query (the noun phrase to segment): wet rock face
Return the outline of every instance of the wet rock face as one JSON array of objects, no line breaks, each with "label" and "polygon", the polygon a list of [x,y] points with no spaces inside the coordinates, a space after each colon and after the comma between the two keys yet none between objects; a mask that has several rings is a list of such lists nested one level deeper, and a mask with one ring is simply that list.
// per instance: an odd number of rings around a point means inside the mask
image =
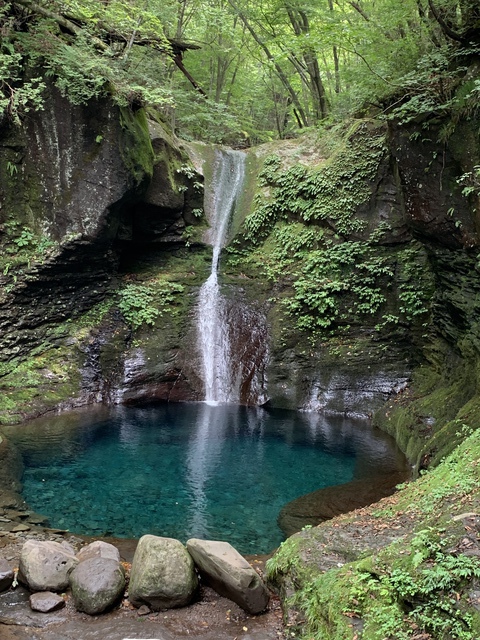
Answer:
[{"label": "wet rock face", "polygon": [[[159,124],[149,120],[148,128],[153,151],[155,156],[151,178],[146,182],[142,197],[125,204],[120,213],[118,236],[121,241],[131,241],[137,246],[149,246],[153,244],[167,245],[180,242],[186,225],[198,224],[198,219],[191,212],[196,209],[201,210],[203,206],[202,176],[193,172],[186,154]],[[186,176],[184,167],[189,167]]]},{"label": "wet rock face", "polygon": [[458,138],[464,136],[466,132],[457,131],[449,142],[442,147],[437,140],[440,131],[436,130],[422,132],[417,126],[391,127],[392,139],[390,145],[392,155],[397,165],[407,224],[414,233],[425,240],[455,249],[468,248],[479,245],[478,230],[471,209],[471,202],[461,194],[462,189],[457,182],[460,175],[468,168],[455,151],[455,146],[459,144]]},{"label": "wet rock face", "polygon": [[244,299],[243,292],[238,289],[230,293],[230,298],[227,303],[225,320],[228,327],[229,342],[232,350],[231,366],[232,370],[232,380],[237,381],[240,403],[253,406],[262,405],[268,400],[267,389],[267,369],[270,352],[270,339],[266,317],[262,310],[249,303]]},{"label": "wet rock face", "polygon": [[49,263],[35,269],[35,273],[31,275],[30,282],[26,282],[14,295],[0,304],[0,326],[1,330],[0,347],[2,356],[6,358],[27,356],[31,349],[49,338],[49,334],[55,326],[85,312],[97,303],[103,300],[109,288],[116,259],[113,253],[105,246],[94,246],[84,241],[75,241],[63,249],[60,255]]},{"label": "wet rock face", "polygon": [[[32,348],[51,340],[49,334],[56,325],[83,313],[105,298],[117,265],[117,256],[112,250],[112,242],[117,230],[116,212],[124,200],[139,197],[139,184],[148,170],[147,162],[141,168],[135,168],[123,149],[129,136],[125,126],[121,123],[118,111],[106,101],[98,101],[85,106],[73,106],[53,87],[46,98],[45,110],[30,115],[23,130],[9,128],[0,130],[0,159],[16,168],[6,179],[5,187],[0,190],[0,241],[8,251],[3,256],[1,283],[7,293],[0,298],[0,359],[28,356]],[[138,124],[132,113],[127,120],[131,129]],[[146,132],[143,145],[150,144]],[[150,166],[153,162],[153,153],[150,148]]]},{"label": "wet rock face", "polygon": [[[294,349],[274,350],[268,369],[270,401],[274,407],[295,408],[329,414],[342,414],[361,417],[371,417],[372,413],[383,405],[389,397],[398,393],[406,387],[411,374],[412,362],[406,359],[396,350],[382,361],[375,360],[375,353],[345,356],[334,361],[326,348],[319,350],[314,357],[306,358]],[[351,342],[355,344],[355,337],[351,337]]]},{"label": "wet rock face", "polygon": [[69,235],[80,235],[84,238],[95,239],[113,232],[108,226],[111,208],[136,187],[138,179],[126,161],[122,146],[127,143],[125,132],[117,112],[106,100],[93,101],[85,106],[73,106],[53,87],[48,94],[44,111],[36,113],[29,119],[27,124],[22,171],[27,181],[39,185],[41,191],[29,205],[37,209],[36,214],[44,229],[56,239],[60,240]]}]

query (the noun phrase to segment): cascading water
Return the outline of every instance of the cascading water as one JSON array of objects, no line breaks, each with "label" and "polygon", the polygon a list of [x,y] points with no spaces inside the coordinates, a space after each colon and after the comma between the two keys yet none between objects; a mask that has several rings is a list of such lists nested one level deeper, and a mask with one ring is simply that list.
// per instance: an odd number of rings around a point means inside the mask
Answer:
[{"label": "cascading water", "polygon": [[210,218],[211,227],[209,240],[213,247],[213,253],[210,276],[200,289],[199,298],[197,324],[199,345],[203,367],[203,378],[205,385],[205,401],[209,403],[239,402],[239,385],[234,383],[232,375],[228,326],[225,321],[225,303],[222,297],[218,281],[218,267],[221,250],[225,243],[230,221],[242,189],[245,172],[245,154],[239,151],[227,150],[217,150],[214,171],[213,188]]}]

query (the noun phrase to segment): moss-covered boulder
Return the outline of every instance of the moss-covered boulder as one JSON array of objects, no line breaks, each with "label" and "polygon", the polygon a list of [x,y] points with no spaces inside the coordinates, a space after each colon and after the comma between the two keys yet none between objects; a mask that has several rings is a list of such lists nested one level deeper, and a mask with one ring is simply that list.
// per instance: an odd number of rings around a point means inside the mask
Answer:
[{"label": "moss-covered boulder", "polygon": [[147,604],[154,611],[184,606],[190,603],[197,589],[198,581],[195,573],[193,560],[183,545],[177,540],[150,535],[145,535],[139,541],[133,560],[130,578],[129,591],[129,600],[137,607]]}]

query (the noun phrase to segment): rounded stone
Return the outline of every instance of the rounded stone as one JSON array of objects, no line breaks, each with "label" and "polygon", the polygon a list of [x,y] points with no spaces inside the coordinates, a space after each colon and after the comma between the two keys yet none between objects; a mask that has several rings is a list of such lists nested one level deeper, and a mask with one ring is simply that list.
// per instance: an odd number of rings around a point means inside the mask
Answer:
[{"label": "rounded stone", "polygon": [[19,569],[19,579],[23,582],[33,591],[62,591],[68,587],[70,573],[78,563],[71,545],[50,541],[44,541],[28,540],[23,546],[21,551]]},{"label": "rounded stone", "polygon": [[221,595],[235,602],[250,614],[258,614],[267,607],[269,600],[269,594],[261,578],[240,553],[228,543],[223,541],[209,541],[197,539],[189,539],[187,543],[187,548],[200,572],[201,578]]},{"label": "rounded stone", "polygon": [[70,583],[73,601],[77,610],[93,615],[99,614],[115,605],[123,594],[125,587],[125,579],[123,567],[115,560],[109,558],[93,557],[79,563],[70,576]]},{"label": "rounded stone", "polygon": [[196,591],[198,584],[193,561],[183,544],[177,540],[149,535],[145,535],[139,541],[132,563],[129,591],[129,600],[136,607],[146,604],[154,611],[184,606],[190,603]]},{"label": "rounded stone", "polygon": [[32,594],[29,599],[31,609],[38,612],[47,613],[63,608],[65,605],[65,600],[57,594],[47,591],[49,592],[41,592]]}]

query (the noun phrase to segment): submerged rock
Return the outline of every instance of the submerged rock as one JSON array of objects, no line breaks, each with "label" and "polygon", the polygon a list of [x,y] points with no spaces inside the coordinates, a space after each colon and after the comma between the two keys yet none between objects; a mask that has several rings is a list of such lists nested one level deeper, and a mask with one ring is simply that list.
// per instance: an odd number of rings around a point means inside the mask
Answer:
[{"label": "submerged rock", "polygon": [[200,572],[205,582],[221,595],[230,599],[251,614],[258,614],[266,608],[269,600],[268,592],[261,578],[243,557],[229,543],[220,541],[209,541],[197,539],[190,539],[187,543],[187,548]]},{"label": "submerged rock", "polygon": [[[2,435],[0,435],[0,489],[2,492],[7,491],[21,491],[21,478],[23,471],[23,464],[21,456],[15,446]],[[11,505],[6,503],[14,502],[8,499],[1,500],[0,507]]]},{"label": "submerged rock", "polygon": [[51,541],[43,541],[29,540],[22,546],[19,569],[19,579],[33,591],[61,591],[67,588],[69,581],[69,574],[78,563],[72,547],[66,543],[59,543]]},{"label": "submerged rock", "polygon": [[198,585],[198,581],[195,573],[193,560],[182,543],[175,539],[159,537],[151,535],[145,535],[140,539],[133,559],[129,589],[129,599],[134,606],[139,607],[146,604],[154,611],[184,606],[191,602]]},{"label": "submerged rock", "polygon": [[291,501],[282,507],[277,522],[284,534],[288,537],[299,531],[306,526],[315,526],[338,515],[366,506],[394,493],[397,485],[408,479],[411,474],[406,470],[369,478],[358,479],[343,484],[320,489],[295,499]]},{"label": "submerged rock", "polygon": [[125,577],[122,565],[114,559],[102,557],[91,557],[79,563],[70,576],[70,583],[74,604],[77,609],[91,615],[96,615],[112,607],[122,597],[125,586]]}]

